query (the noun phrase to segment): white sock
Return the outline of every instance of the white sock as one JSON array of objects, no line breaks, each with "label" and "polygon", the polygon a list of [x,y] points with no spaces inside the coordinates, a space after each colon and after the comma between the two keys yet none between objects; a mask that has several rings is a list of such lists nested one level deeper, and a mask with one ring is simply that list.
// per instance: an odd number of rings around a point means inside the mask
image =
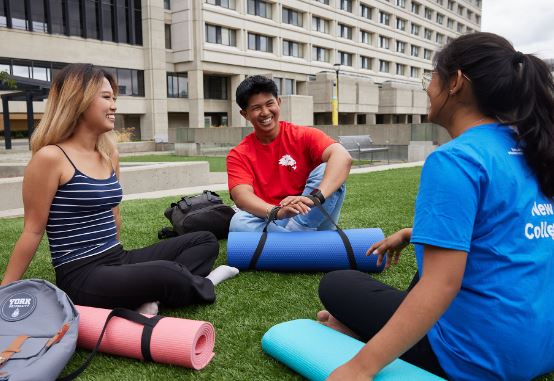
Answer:
[{"label": "white sock", "polygon": [[206,278],[210,280],[214,285],[214,286],[220,283],[237,275],[240,272],[237,268],[225,265],[221,265],[212,271]]},{"label": "white sock", "polygon": [[136,312],[138,312],[142,314],[157,315],[159,310],[159,302],[155,301],[156,302],[149,302],[145,303],[138,308],[137,307]]}]

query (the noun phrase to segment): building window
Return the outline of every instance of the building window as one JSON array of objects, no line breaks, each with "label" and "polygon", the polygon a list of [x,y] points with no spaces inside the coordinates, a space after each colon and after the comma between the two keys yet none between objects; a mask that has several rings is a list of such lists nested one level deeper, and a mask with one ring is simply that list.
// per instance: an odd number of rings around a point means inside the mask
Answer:
[{"label": "building window", "polygon": [[396,66],[396,75],[403,76],[405,75],[405,65],[397,63]]},{"label": "building window", "polygon": [[447,8],[452,11],[454,11],[454,8],[455,2],[451,0],[449,0],[448,3]]},{"label": "building window", "polygon": [[444,15],[443,15],[439,13],[437,13],[436,18],[436,22],[441,25],[443,24],[444,20]]},{"label": "building window", "polygon": [[389,73],[390,69],[390,62],[388,61],[383,60],[379,60],[379,71],[385,73]]},{"label": "building window", "polygon": [[164,0],[164,9],[169,10],[171,9],[171,4],[170,0]]},{"label": "building window", "polygon": [[263,35],[252,33],[248,33],[248,49],[253,50],[264,52],[269,52],[269,53],[273,52],[273,48],[272,44],[273,40],[271,37]]},{"label": "building window", "polygon": [[380,35],[379,36],[379,46],[380,48],[389,49],[390,38]]},{"label": "building window", "polygon": [[188,78],[187,73],[171,73],[167,72],[167,98],[188,98]]},{"label": "building window", "polygon": [[462,23],[458,22],[457,27],[457,32],[459,33],[463,33],[464,27],[464,25]]},{"label": "building window", "polygon": [[397,18],[396,21],[397,21],[396,24],[397,29],[400,30],[405,31],[406,27],[406,25],[407,21],[401,18]]},{"label": "building window", "polygon": [[232,29],[214,25],[206,24],[206,42],[211,43],[224,45],[231,46],[236,46],[236,31]]},{"label": "building window", "polygon": [[122,42],[129,43],[130,39],[129,40],[130,35],[128,29],[129,21],[128,23],[129,15],[129,5],[128,1],[122,0],[116,0],[116,18],[117,38],[118,42]]},{"label": "building window", "polygon": [[361,56],[360,59],[360,65],[362,69],[371,70],[371,58],[366,56]]},{"label": "building window", "polygon": [[451,29],[455,28],[454,27],[454,20],[450,18],[448,18],[447,23],[447,27]]},{"label": "building window", "polygon": [[403,54],[405,53],[405,49],[406,43],[402,41],[397,40],[396,43],[396,51]]},{"label": "building window", "polygon": [[271,4],[267,2],[260,0],[248,0],[247,5],[247,13],[253,15],[262,17],[270,19],[271,17]]},{"label": "building window", "polygon": [[286,56],[298,57],[299,58],[303,57],[303,48],[301,44],[300,43],[288,40],[283,40],[283,55]]},{"label": "building window", "polygon": [[416,35],[418,36],[420,32],[420,26],[417,24],[412,23],[411,26],[411,34]]},{"label": "building window", "polygon": [[481,23],[481,17],[480,15],[476,15],[475,17],[475,21],[479,26]]},{"label": "building window", "polygon": [[295,82],[293,79],[274,77],[273,80],[277,86],[279,96],[280,95],[292,95],[296,93],[295,88]]},{"label": "building window", "polygon": [[428,49],[424,49],[424,59],[431,60],[432,51]]},{"label": "building window", "polygon": [[316,1],[326,5],[329,5],[329,0],[316,0]]},{"label": "building window", "polygon": [[443,6],[444,5],[444,1],[442,0],[436,0],[437,4],[440,4],[438,5]]},{"label": "building window", "polygon": [[431,29],[425,28],[424,31],[424,35],[425,39],[430,40],[432,40],[433,32]]},{"label": "building window", "polygon": [[418,46],[412,45],[411,48],[411,56],[417,57],[419,56],[419,52],[420,48]]},{"label": "building window", "polygon": [[339,23],[338,25],[339,37],[349,39],[351,40],[352,38],[352,27],[348,26],[344,24]]},{"label": "building window", "polygon": [[312,51],[313,55],[313,59],[316,61],[325,62],[329,62],[330,55],[329,53],[329,49],[323,48],[324,47],[313,46],[313,50]]},{"label": "building window", "polygon": [[360,33],[360,41],[365,44],[370,45],[371,45],[371,36],[370,32],[363,30],[361,30]]},{"label": "building window", "polygon": [[[50,0],[51,22],[51,27],[52,33],[57,34],[65,34],[66,23],[67,17],[65,10],[61,0]],[[12,27],[17,28],[16,24],[14,22],[13,17],[14,17],[12,12]],[[24,1],[16,1],[19,3],[24,4]]]},{"label": "building window", "polygon": [[227,77],[215,76],[210,76],[206,75],[204,78],[204,99],[216,99],[223,100],[228,99],[228,92]]},{"label": "building window", "polygon": [[436,43],[441,44],[443,44],[444,36],[442,34],[438,33],[436,35],[435,41],[436,39]]},{"label": "building window", "polygon": [[468,20],[470,20],[471,21],[473,17],[473,13],[472,11],[468,9],[467,12],[467,16]]},{"label": "building window", "polygon": [[389,26],[390,24],[390,14],[389,14],[385,12],[380,11],[379,13],[380,19],[380,23]]},{"label": "building window", "polygon": [[113,0],[101,0],[102,4],[102,20],[103,40],[108,41],[114,41],[114,35],[113,31],[115,23],[113,19],[114,17],[114,7]]},{"label": "building window", "polygon": [[329,33],[329,21],[320,17],[312,16],[312,30],[324,33]]},{"label": "building window", "polygon": [[406,1],[404,0],[396,0],[396,5],[400,7],[405,8],[406,4]]},{"label": "building window", "polygon": [[165,48],[167,49],[171,49],[171,25],[169,24],[165,24]]},{"label": "building window", "polygon": [[415,67],[411,67],[410,70],[410,77],[415,78],[419,78],[419,68]]},{"label": "building window", "polygon": [[352,13],[352,0],[338,0],[340,3],[340,9],[348,12]]},{"label": "building window", "polygon": [[432,20],[433,12],[433,10],[427,7],[425,7],[424,17],[429,20]]},{"label": "building window", "polygon": [[464,10],[466,8],[462,7],[464,6],[458,5],[458,14],[461,16],[463,16]]},{"label": "building window", "polygon": [[360,13],[361,17],[371,20],[372,18],[372,8],[367,5],[363,4],[360,4]]},{"label": "building window", "polygon": [[295,10],[287,8],[283,8],[282,13],[282,22],[284,23],[293,25],[301,27],[303,25],[302,20],[302,13],[299,12]]},{"label": "building window", "polygon": [[210,4],[214,5],[219,6],[230,9],[236,9],[236,4],[235,0],[206,0],[207,3]]},{"label": "building window", "polygon": [[411,9],[412,13],[417,14],[419,15],[420,11],[420,4],[412,1],[412,4]]},{"label": "building window", "polygon": [[85,0],[86,25],[86,34],[87,38],[91,38],[94,39],[98,38],[98,32],[99,28],[98,21],[99,21],[98,14],[98,7],[97,0]]},{"label": "building window", "polygon": [[345,52],[339,51],[338,52],[338,60],[341,65],[350,66],[352,66],[352,60],[353,54]]}]

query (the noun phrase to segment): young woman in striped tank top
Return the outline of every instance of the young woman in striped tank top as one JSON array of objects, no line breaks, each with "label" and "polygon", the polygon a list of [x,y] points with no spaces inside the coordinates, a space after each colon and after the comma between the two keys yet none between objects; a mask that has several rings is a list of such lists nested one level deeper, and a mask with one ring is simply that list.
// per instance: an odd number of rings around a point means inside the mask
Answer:
[{"label": "young woman in striped tank top", "polygon": [[224,265],[211,272],[219,247],[216,237],[210,232],[197,232],[173,238],[142,249],[124,250],[119,240],[120,226],[119,204],[123,195],[119,182],[119,160],[113,137],[115,120],[117,85],[114,78],[104,70],[87,64],[72,64],[64,68],[53,81],[44,115],[31,140],[33,156],[26,169],[23,183],[24,229],[15,246],[2,281],[3,285],[21,278],[30,264],[45,230],[48,237],[57,285],[69,294],[74,303],[105,308],[125,307],[156,314],[158,302],[167,307],[179,307],[198,302],[213,302],[215,298],[214,285],[237,274],[238,270]]}]

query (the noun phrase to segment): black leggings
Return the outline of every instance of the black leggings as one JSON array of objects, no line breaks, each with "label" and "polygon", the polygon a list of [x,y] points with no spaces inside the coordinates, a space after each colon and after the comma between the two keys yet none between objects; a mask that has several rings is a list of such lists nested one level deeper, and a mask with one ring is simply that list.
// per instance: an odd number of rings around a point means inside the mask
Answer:
[{"label": "black leggings", "polygon": [[215,236],[209,232],[194,232],[163,241],[145,248],[126,251],[119,245],[97,256],[86,258],[65,264],[56,269],[56,282],[70,297],[75,304],[107,308],[125,307],[134,309],[147,302],[159,301],[163,305],[169,307],[180,307],[200,302],[212,303],[215,299],[214,284],[204,277],[210,273],[219,251],[219,245]]},{"label": "black leggings", "polygon": [[[331,315],[353,331],[365,342],[369,341],[385,324],[397,309],[411,288],[417,281],[417,274],[407,291],[400,291],[382,283],[361,272],[352,270],[341,270],[326,274],[320,282],[319,291],[320,300]],[[400,357],[403,360],[444,378],[447,378],[432,349],[426,335],[417,343]]]}]

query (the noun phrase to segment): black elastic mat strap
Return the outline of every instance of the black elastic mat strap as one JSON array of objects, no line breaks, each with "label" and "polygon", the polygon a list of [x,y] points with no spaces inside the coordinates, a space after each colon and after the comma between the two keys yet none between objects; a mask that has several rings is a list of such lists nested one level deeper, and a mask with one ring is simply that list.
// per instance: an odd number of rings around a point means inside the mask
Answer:
[{"label": "black elastic mat strap", "polygon": [[323,207],[320,201],[317,197],[309,195],[304,195],[313,201],[315,205],[319,208],[320,212],[330,221],[332,222],[335,227],[337,232],[342,240],[347,253],[348,259],[350,266],[350,268],[356,270],[357,268],[357,264],[352,246],[347,236],[344,232],[335,222],[329,214]]},{"label": "black elastic mat strap", "polygon": [[267,239],[267,229],[270,223],[276,219],[278,211],[282,208],[280,206],[276,206],[269,212],[267,221],[265,225],[261,236],[257,246],[253,255],[250,262],[248,269],[250,270],[254,270],[259,259],[261,255]]},{"label": "black elastic mat strap", "polygon": [[122,308],[117,308],[112,310],[106,319],[102,331],[94,348],[85,361],[79,368],[67,375],[58,378],[56,381],[71,381],[78,377],[89,365],[93,358],[96,354],[100,345],[110,320],[114,317],[120,317],[133,322],[140,324],[144,326],[141,341],[141,350],[144,360],[152,361],[150,350],[150,342],[154,326],[164,317],[162,316],[156,315],[150,318],[146,317],[135,311]]}]

